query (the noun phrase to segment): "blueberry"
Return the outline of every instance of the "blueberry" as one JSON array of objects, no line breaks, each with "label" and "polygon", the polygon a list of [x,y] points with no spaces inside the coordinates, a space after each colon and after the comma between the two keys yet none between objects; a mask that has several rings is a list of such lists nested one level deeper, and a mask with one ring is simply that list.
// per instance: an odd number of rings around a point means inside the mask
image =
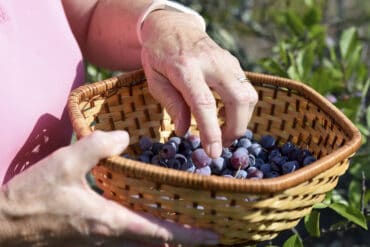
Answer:
[{"label": "blueberry", "polygon": [[223,150],[221,156],[224,158],[229,158],[230,159],[232,155],[232,153],[229,148],[223,148]]},{"label": "blueberry", "polygon": [[173,158],[177,152],[176,145],[174,142],[168,142],[164,144],[160,152],[161,157],[166,159]]},{"label": "blueberry", "polygon": [[280,176],[280,173],[276,171],[272,170],[272,171],[266,173],[265,176],[267,178],[274,178]]},{"label": "blueberry", "polygon": [[142,136],[141,138],[140,136],[139,142],[139,146],[142,151],[149,150],[151,149],[153,143],[151,139],[150,138],[146,136]]},{"label": "blueberry", "polygon": [[245,169],[249,164],[249,160],[248,153],[247,149],[243,148],[238,148],[232,155],[230,162],[233,168],[237,170],[240,169]]},{"label": "blueberry", "polygon": [[138,160],[139,158],[139,161],[146,163],[151,163],[151,158],[152,158],[150,154],[148,154],[142,153],[141,155],[140,153]]},{"label": "blueberry", "polygon": [[179,152],[177,155],[176,153],[174,158],[179,161],[181,165],[182,165],[187,163],[187,159],[183,154],[179,154]]},{"label": "blueberry", "polygon": [[260,153],[259,152],[258,156],[256,156],[257,158],[263,160],[265,162],[269,161],[268,160],[268,152],[262,149]]},{"label": "blueberry", "polygon": [[294,150],[295,147],[293,143],[289,141],[290,142],[287,142],[282,146],[280,150],[282,151],[280,152],[284,155],[288,155],[287,154]]},{"label": "blueberry", "polygon": [[258,157],[255,161],[255,165],[254,166],[260,169],[261,166],[265,163],[264,160],[263,160],[259,158]]},{"label": "blueberry", "polygon": [[280,173],[281,171],[281,166],[277,164],[273,163],[270,163],[271,169],[272,170]]},{"label": "blueberry", "polygon": [[196,168],[192,160],[190,159],[188,159],[186,163],[180,166],[182,167],[180,168],[181,170],[193,173],[194,172]]},{"label": "blueberry", "polygon": [[310,155],[309,155],[305,157],[302,163],[303,167],[304,166],[308,165],[316,161],[316,158],[314,156]]},{"label": "blueberry", "polygon": [[284,163],[282,166],[282,173],[285,174],[290,173],[294,171],[298,168],[299,164],[299,162],[297,161],[291,161]]},{"label": "blueberry", "polygon": [[309,156],[313,156],[312,155],[310,151],[306,149],[301,149],[299,153],[297,159],[300,163],[304,163],[303,162],[305,158],[305,157]]},{"label": "blueberry", "polygon": [[263,150],[260,144],[258,143],[252,143],[252,145],[247,149],[249,153],[253,154],[256,157],[260,156],[259,155],[262,151]]},{"label": "blueberry", "polygon": [[160,165],[160,156],[157,154],[155,155],[151,158],[151,163],[150,161],[151,164]]},{"label": "blueberry", "polygon": [[243,136],[244,137],[245,137],[250,140],[254,139],[253,138],[253,132],[249,129],[247,129]]},{"label": "blueberry", "polygon": [[169,142],[173,142],[177,144],[178,147],[182,141],[180,137],[174,136],[170,138],[169,141]]},{"label": "blueberry", "polygon": [[248,171],[242,170],[237,170],[236,172],[235,170],[234,177],[238,179],[243,179],[247,178],[248,173],[246,172]]},{"label": "blueberry", "polygon": [[211,168],[208,166],[204,166],[206,167],[197,168],[195,169],[195,173],[198,174],[203,175],[207,175],[207,176],[211,175]]},{"label": "blueberry", "polygon": [[188,135],[186,139],[189,143],[192,149],[193,150],[194,150],[200,147],[200,144],[201,142],[199,137],[195,135],[190,135],[192,134]]},{"label": "blueberry", "polygon": [[260,168],[260,170],[264,173],[262,174],[266,174],[272,170],[271,167],[271,165],[269,163],[265,163],[261,165]]},{"label": "blueberry", "polygon": [[238,140],[237,139],[233,141],[230,146],[229,149],[232,150],[232,151],[237,149],[238,145]]},{"label": "blueberry", "polygon": [[287,156],[289,160],[298,160],[299,152],[300,154],[300,149],[296,147],[294,147],[293,150],[288,153]]},{"label": "blueberry", "polygon": [[274,149],[269,153],[268,158],[269,162],[270,161],[275,157],[281,157],[281,154],[279,150],[278,149]]},{"label": "blueberry", "polygon": [[249,139],[245,138],[240,138],[238,142],[237,147],[242,147],[246,148],[246,149],[252,145],[252,143]]},{"label": "blueberry", "polygon": [[288,158],[285,156],[273,156],[270,161],[272,163],[274,163],[280,166],[281,166],[288,161]]},{"label": "blueberry", "polygon": [[226,165],[225,160],[223,157],[218,157],[220,158],[212,159],[212,161],[210,165],[210,166],[212,173],[217,174],[217,175],[221,174],[222,170],[225,169]]},{"label": "blueberry", "polygon": [[179,160],[175,158],[172,158],[168,159],[167,163],[167,167],[170,168],[179,170],[181,168],[181,164]]},{"label": "blueberry", "polygon": [[186,157],[189,158],[191,155],[192,151],[192,147],[188,141],[186,140],[184,140],[179,144],[178,149],[178,153],[182,154]]},{"label": "blueberry", "polygon": [[162,148],[164,144],[159,142],[155,142],[152,144],[152,148],[151,149],[154,154],[159,154],[159,153]]},{"label": "blueberry", "polygon": [[250,167],[247,169],[248,177],[249,178],[259,178],[257,179],[263,178],[263,172],[258,169],[255,167]]},{"label": "blueberry", "polygon": [[266,135],[262,136],[262,137],[260,141],[261,146],[264,147],[264,148],[269,150],[274,148],[276,143],[276,139],[273,136],[269,135]]},{"label": "blueberry", "polygon": [[164,167],[168,168],[166,167],[168,167],[167,161],[169,160],[161,158],[159,160],[159,166]]},{"label": "blueberry", "polygon": [[191,157],[194,163],[197,168],[201,168],[207,166],[211,164],[212,159],[208,156],[203,148],[200,148],[193,151]]},{"label": "blueberry", "polygon": [[255,166],[256,159],[254,155],[253,154],[249,154],[248,156],[249,162],[248,160],[249,166]]}]

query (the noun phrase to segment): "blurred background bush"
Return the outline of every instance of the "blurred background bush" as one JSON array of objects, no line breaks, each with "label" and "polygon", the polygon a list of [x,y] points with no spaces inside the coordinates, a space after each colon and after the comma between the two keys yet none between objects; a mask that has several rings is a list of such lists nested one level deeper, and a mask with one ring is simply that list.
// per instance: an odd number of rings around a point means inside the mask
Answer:
[{"label": "blurred background bush", "polygon": [[[369,219],[369,206],[370,192],[367,188],[370,176],[370,89],[369,67],[370,13],[370,1],[356,0],[226,0],[221,1],[207,0],[180,0],[179,2],[196,9],[206,20],[208,34],[222,47],[228,50],[237,57],[245,70],[266,73],[294,79],[308,84],[323,95],[345,113],[359,128],[363,136],[363,146],[352,159],[350,169],[340,180],[336,190],[328,194],[324,202],[317,205],[310,215],[300,222],[296,228],[282,233],[275,239],[266,243],[261,243],[256,246],[324,246],[336,247],[343,246],[370,246],[370,236],[366,226]],[[87,80],[91,82],[109,77],[116,73],[86,63]]]}]

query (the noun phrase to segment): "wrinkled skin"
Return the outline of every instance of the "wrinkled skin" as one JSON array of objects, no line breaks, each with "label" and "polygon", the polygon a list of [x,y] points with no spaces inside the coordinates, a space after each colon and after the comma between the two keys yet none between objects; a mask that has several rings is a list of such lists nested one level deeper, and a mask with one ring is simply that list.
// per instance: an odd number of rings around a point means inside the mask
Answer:
[{"label": "wrinkled skin", "polygon": [[[194,116],[198,125],[202,142],[207,153],[214,158],[218,157],[221,153],[223,145],[229,145],[232,141],[244,134],[258,99],[257,93],[250,83],[246,82],[242,83],[238,80],[244,73],[237,59],[227,51],[219,47],[200,27],[199,23],[190,16],[180,13],[173,12],[164,14],[160,10],[152,13],[144,23],[142,30],[142,35],[144,42],[141,54],[143,66],[148,80],[150,92],[161,104],[165,106],[174,121],[177,135],[183,135],[189,127],[190,121],[190,111]],[[225,105],[225,124],[221,129],[218,122],[216,105],[211,89],[217,92]]]},{"label": "wrinkled skin", "polygon": [[[162,221],[148,215],[135,213],[116,203],[105,199],[91,190],[85,180],[85,175],[100,159],[121,153],[128,144],[128,133],[121,131],[107,132],[95,131],[93,134],[70,146],[60,149],[13,179],[4,187],[0,198],[1,202],[1,211],[2,232],[18,228],[17,238],[0,239],[1,246],[32,246],[32,241],[52,246],[98,246],[104,242],[104,246],[166,246],[180,243],[190,246],[202,243],[216,244],[217,236],[213,233],[197,229],[188,228],[166,221]],[[2,220],[6,218],[18,218],[18,221],[8,225]]]}]

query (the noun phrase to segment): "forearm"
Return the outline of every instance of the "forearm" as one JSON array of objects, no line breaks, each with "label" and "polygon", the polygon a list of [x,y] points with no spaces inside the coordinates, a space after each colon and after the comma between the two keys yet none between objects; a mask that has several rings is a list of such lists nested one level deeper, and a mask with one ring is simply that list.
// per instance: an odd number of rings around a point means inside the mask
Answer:
[{"label": "forearm", "polygon": [[85,58],[94,63],[100,66],[112,69],[133,69],[141,67],[140,55],[141,49],[136,33],[136,27],[139,17],[152,0],[118,0],[114,1],[102,0],[79,1],[73,0],[64,0],[63,3],[71,28],[80,46]]}]

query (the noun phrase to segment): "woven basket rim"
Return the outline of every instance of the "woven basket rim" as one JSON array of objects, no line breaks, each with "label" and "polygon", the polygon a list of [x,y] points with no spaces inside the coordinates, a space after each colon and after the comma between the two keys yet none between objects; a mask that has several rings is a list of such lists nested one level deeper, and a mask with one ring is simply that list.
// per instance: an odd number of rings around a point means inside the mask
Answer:
[{"label": "woven basket rim", "polygon": [[[268,84],[291,89],[297,91],[316,104],[340,126],[349,138],[347,143],[330,154],[323,157],[310,165],[297,170],[293,173],[283,175],[275,178],[258,179],[244,179],[244,180],[225,178],[220,176],[206,176],[155,166],[149,166],[141,162],[128,159],[118,156],[113,156],[100,161],[99,164],[109,167],[114,171],[124,172],[126,175],[139,178],[147,178],[159,184],[167,184],[190,188],[217,191],[260,193],[273,193],[280,192],[307,181],[324,171],[332,167],[337,163],[351,156],[358,150],[361,145],[361,135],[359,131],[349,119],[338,109],[325,98],[317,92],[308,86],[300,82],[285,78],[264,74],[245,71],[246,75],[252,83],[264,84],[264,81],[269,80]],[[137,70],[90,84],[78,87],[71,92],[68,99],[68,109],[71,122],[78,139],[82,138],[92,133],[93,131],[87,122],[79,109],[79,104],[82,99],[86,100],[101,94],[106,93],[113,92],[117,89],[124,86],[129,86],[145,80],[145,75],[143,70]],[[132,78],[140,78],[144,79],[140,81],[132,81]]]}]

